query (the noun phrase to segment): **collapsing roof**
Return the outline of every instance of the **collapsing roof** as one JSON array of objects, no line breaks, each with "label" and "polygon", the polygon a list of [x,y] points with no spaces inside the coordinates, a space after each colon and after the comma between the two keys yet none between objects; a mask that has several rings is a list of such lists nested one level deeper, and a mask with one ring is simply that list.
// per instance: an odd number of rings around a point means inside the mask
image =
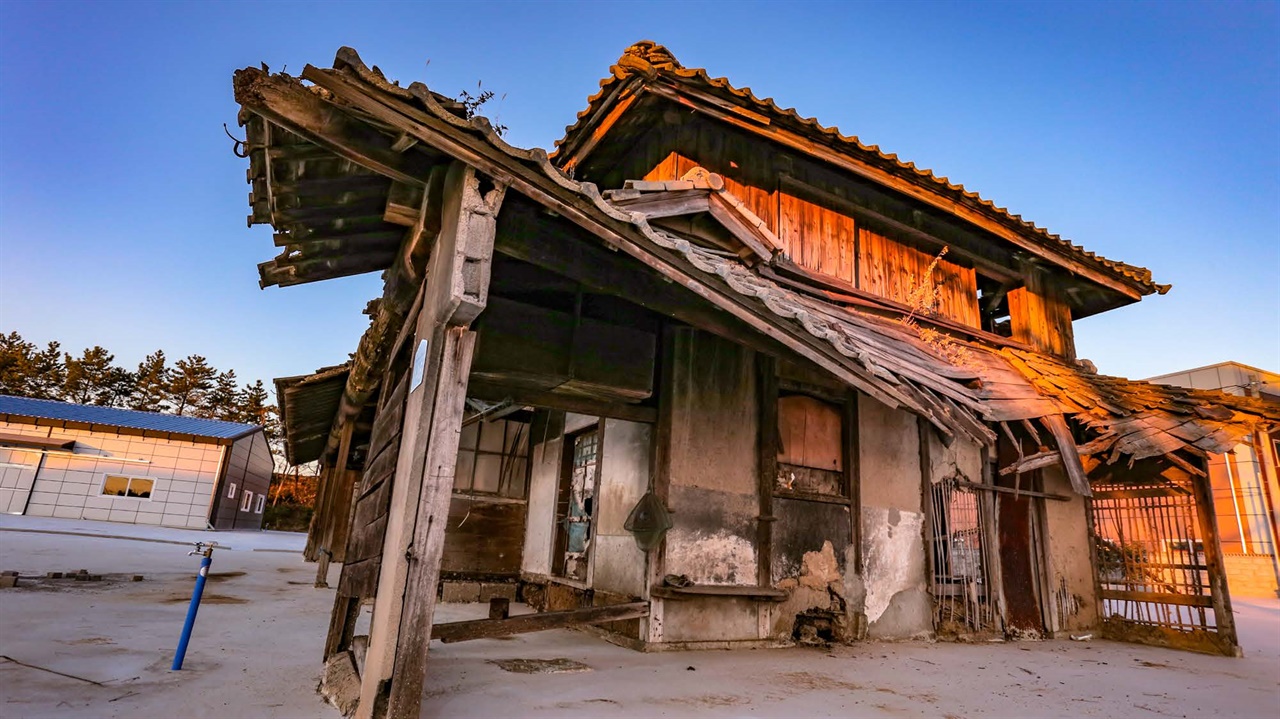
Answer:
[{"label": "collapsing roof", "polygon": [[[373,390],[388,360],[389,348],[411,314],[406,298],[421,278],[425,253],[436,230],[416,208],[427,205],[447,163],[463,161],[583,230],[601,244],[636,259],[655,273],[691,291],[764,339],[785,346],[850,385],[891,406],[905,408],[927,419],[946,439],[957,435],[987,445],[997,438],[989,423],[1038,420],[1053,440],[1053,457],[1032,457],[1039,465],[1062,460],[1077,491],[1090,492],[1066,415],[1091,432],[1085,455],[1108,450],[1110,460],[1224,450],[1258,424],[1280,421],[1280,407],[1211,393],[1181,391],[1101,376],[1029,351],[1018,343],[959,338],[968,359],[954,364],[907,326],[849,302],[834,300],[818,286],[779,281],[768,228],[732,197],[712,173],[697,173],[661,187],[640,182],[603,196],[593,184],[573,181],[539,149],[525,150],[509,146],[483,117],[472,117],[419,82],[404,88],[391,84],[349,48],[343,48],[330,71],[307,66],[301,79],[249,67],[236,73],[236,94],[248,132],[255,219],[274,224],[288,252],[262,266],[264,284],[318,281],[359,271],[385,270],[387,290],[353,362],[336,415],[352,416]],[[316,442],[331,403],[318,402],[305,420],[292,408],[298,441]],[[1148,273],[1090,256],[1088,261],[1155,292]],[[716,227],[682,225],[672,218],[707,214]],[[1003,212],[929,175],[929,182],[952,188],[987,213]],[[390,252],[393,231],[379,225],[391,219],[403,240]],[[377,242],[361,238],[372,226],[385,233]],[[380,196],[370,173],[390,179]],[[337,381],[338,373],[325,377],[325,396]]]}]

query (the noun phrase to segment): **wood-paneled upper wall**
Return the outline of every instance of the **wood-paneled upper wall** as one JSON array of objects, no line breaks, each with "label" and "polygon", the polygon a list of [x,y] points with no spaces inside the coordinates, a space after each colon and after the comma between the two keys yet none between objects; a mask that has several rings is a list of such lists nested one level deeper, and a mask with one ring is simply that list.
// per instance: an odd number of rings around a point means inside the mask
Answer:
[{"label": "wood-paneled upper wall", "polygon": [[[658,129],[633,158],[634,175],[646,180],[675,180],[697,165],[725,176],[726,189],[737,197],[778,236],[784,253],[799,266],[851,286],[906,305],[913,287],[925,280],[924,274],[936,253],[876,231],[849,214],[804,196],[809,183],[826,178],[812,178],[806,168],[795,166],[786,171],[779,169],[765,146],[701,123]],[[940,285],[939,315],[971,327],[980,328],[976,270],[943,259],[937,266],[932,280]],[[813,195],[821,195],[831,190],[815,183]]]}]

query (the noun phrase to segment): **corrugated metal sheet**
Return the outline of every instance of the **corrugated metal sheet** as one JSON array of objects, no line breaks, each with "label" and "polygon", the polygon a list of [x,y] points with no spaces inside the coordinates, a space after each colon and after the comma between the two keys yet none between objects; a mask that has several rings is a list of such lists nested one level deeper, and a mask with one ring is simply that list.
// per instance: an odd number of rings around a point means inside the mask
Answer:
[{"label": "corrugated metal sheet", "polygon": [[168,432],[215,439],[235,439],[261,429],[256,425],[159,413],[69,403],[57,401],[0,395],[0,414],[31,418],[55,420],[163,432]]}]

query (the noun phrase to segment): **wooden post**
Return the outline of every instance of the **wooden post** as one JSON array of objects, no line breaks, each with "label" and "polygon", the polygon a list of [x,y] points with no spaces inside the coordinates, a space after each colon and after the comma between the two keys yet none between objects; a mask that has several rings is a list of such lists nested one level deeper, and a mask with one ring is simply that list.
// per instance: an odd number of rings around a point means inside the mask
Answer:
[{"label": "wooden post", "polygon": [[772,586],[772,527],[776,518],[773,514],[773,489],[777,476],[778,410],[778,388],[777,361],[772,357],[757,353],[756,360],[758,379],[758,471],[759,515],[757,519],[757,554],[758,560],[757,585],[763,587]]},{"label": "wooden post", "polygon": [[1210,484],[1208,460],[1204,458],[1200,463],[1204,475],[1189,475],[1189,480],[1193,489],[1209,578],[1209,582],[1220,651],[1229,656],[1241,656],[1224,566],[1216,513]]},{"label": "wooden post", "polygon": [[318,557],[318,549],[323,545],[323,527],[322,518],[326,513],[326,498],[333,470],[331,466],[326,465],[321,467],[317,482],[316,494],[313,503],[313,512],[308,529],[307,541],[304,550],[304,561],[316,561]]},{"label": "wooden post", "polygon": [[383,559],[356,717],[364,719],[386,716],[401,719],[419,716],[444,537],[469,374],[476,336],[466,328],[486,306],[497,216],[506,189],[504,185],[489,185],[487,191],[474,169],[455,162],[444,181],[440,230],[430,256],[415,333],[415,355],[397,472],[382,554]]},{"label": "wooden post", "polygon": [[318,565],[315,586],[319,588],[328,588],[327,576],[330,562],[333,558],[336,546],[345,558],[345,542],[347,527],[351,520],[350,514],[352,485],[351,472],[347,469],[354,430],[354,421],[342,426],[340,442],[335,462],[330,469],[324,513],[320,520],[322,531],[317,533],[318,541],[316,552]]},{"label": "wooden post", "polygon": [[[651,446],[651,490],[664,507],[669,509],[670,465],[670,451],[674,404],[674,377],[677,358],[682,357],[678,344],[687,352],[690,330],[664,325],[662,339],[659,381],[658,415]],[[646,587],[650,602],[650,614],[644,622],[644,640],[648,643],[659,643],[664,641],[664,599],[652,597],[652,592],[663,585],[665,570],[666,536],[648,553],[646,571]]]}]

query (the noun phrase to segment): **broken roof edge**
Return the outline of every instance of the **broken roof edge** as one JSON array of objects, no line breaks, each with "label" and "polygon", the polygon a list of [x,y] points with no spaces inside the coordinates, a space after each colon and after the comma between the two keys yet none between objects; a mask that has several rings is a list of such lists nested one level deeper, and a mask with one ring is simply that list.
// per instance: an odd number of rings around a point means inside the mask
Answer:
[{"label": "broken roof edge", "polygon": [[[297,395],[319,392],[324,389],[324,385],[342,379],[344,389],[346,383],[345,376],[351,371],[352,361],[343,364],[320,368],[311,374],[274,378],[273,383],[276,387],[279,418],[285,449],[286,460],[290,466],[296,466],[319,459],[324,453],[324,442],[317,450],[299,447],[306,440],[316,441],[314,437],[299,437],[299,423],[305,420],[298,416],[303,408],[297,406]],[[340,399],[332,405],[332,412],[324,412],[328,418],[323,433],[325,440],[338,410]]]},{"label": "broken roof edge", "polygon": [[590,140],[589,130],[599,116],[609,111],[618,92],[635,93],[633,83],[644,85],[666,78],[678,86],[695,82],[719,94],[723,101],[748,104],[771,119],[791,126],[789,131],[824,143],[843,156],[887,172],[949,202],[958,202],[1054,254],[1086,263],[1143,296],[1167,293],[1173,285],[1156,283],[1149,269],[1104,257],[1047,230],[943,176],[899,159],[896,153],[885,153],[877,146],[863,144],[857,136],[844,135],[837,127],[822,125],[815,117],[804,118],[793,108],[780,108],[772,98],[759,99],[749,87],[737,88],[725,77],[713,78],[703,68],[684,68],[666,47],[649,40],[643,40],[630,46],[610,69],[610,75],[600,81],[600,90],[589,97],[587,107],[578,113],[574,123],[568,126],[550,156],[558,166]]}]

